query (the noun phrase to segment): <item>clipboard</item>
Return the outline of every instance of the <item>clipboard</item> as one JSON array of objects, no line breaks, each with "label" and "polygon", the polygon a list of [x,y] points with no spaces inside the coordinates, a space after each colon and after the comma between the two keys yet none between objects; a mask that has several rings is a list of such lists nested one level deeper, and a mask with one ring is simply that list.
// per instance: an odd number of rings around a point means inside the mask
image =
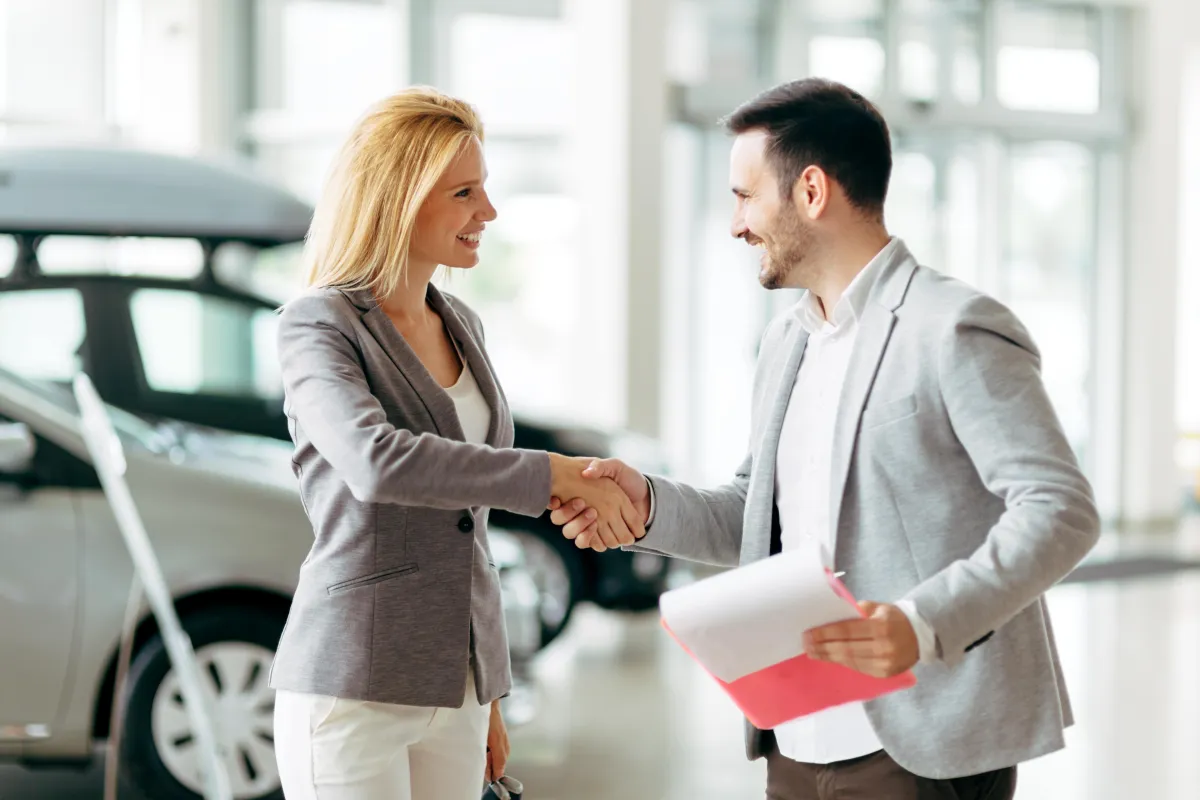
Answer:
[{"label": "clipboard", "polygon": [[[852,594],[813,554],[792,553],[775,556],[672,592],[690,592],[691,597],[664,597],[662,625],[669,635],[722,689],[754,726],[764,731],[837,705],[868,700],[917,684],[911,670],[889,678],[874,678],[839,664],[811,659],[803,653],[802,635],[805,630],[842,619],[864,617]],[[790,615],[795,617],[795,644],[765,641],[775,633],[770,624],[750,633],[759,634],[761,653],[751,652],[755,636],[746,637],[744,628],[755,625],[750,616],[756,614]],[[698,617],[715,604],[735,597],[739,599],[702,633]],[[687,628],[677,633],[667,617],[674,616]],[[743,652],[731,658],[724,646],[742,648]],[[723,586],[704,586],[705,582],[723,580]],[[752,592],[749,597],[734,592]]]}]

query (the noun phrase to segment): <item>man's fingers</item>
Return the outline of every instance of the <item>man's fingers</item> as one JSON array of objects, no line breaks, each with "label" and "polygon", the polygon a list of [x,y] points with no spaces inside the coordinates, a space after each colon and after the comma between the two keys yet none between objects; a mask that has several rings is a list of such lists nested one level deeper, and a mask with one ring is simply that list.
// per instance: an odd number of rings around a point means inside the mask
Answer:
[{"label": "man's fingers", "polygon": [[586,549],[590,548],[595,551],[601,553],[606,552],[608,548],[604,545],[603,540],[597,528],[593,526],[574,540],[576,545],[580,549]]},{"label": "man's fingers", "polygon": [[632,503],[628,501],[622,504],[621,509],[622,517],[631,535],[630,541],[622,543],[626,545],[633,544],[637,540],[645,536],[645,530],[639,515]]},{"label": "man's fingers", "polygon": [[876,638],[879,634],[877,620],[869,620],[859,619],[833,623],[808,630],[805,634],[805,640],[815,644],[820,644],[825,642],[855,640],[870,640]]},{"label": "man's fingers", "polygon": [[624,524],[619,522],[615,523],[611,520],[601,519],[599,528],[600,532],[601,540],[606,548],[613,549],[620,547],[619,538],[619,526]]}]

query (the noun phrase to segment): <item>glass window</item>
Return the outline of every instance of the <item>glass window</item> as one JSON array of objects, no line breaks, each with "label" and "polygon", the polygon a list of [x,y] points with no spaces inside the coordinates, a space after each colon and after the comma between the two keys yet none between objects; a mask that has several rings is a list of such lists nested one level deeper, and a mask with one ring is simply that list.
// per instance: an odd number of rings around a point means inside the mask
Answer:
[{"label": "glass window", "polygon": [[43,126],[48,134],[51,130],[100,122],[104,120],[106,10],[111,5],[93,0],[44,0],[27,2],[0,2],[0,61],[5,62],[5,77],[0,114],[15,120],[37,121],[43,125],[26,124],[31,129]]},{"label": "glass window", "polygon": [[13,270],[18,252],[18,246],[15,237],[7,235],[0,235],[0,278],[8,276]]},{"label": "glass window", "polygon": [[84,340],[86,328],[82,297],[75,289],[15,290],[0,294],[0,367],[26,378],[39,380],[70,381],[79,369],[80,362],[77,354]]},{"label": "glass window", "polygon": [[807,0],[807,11],[811,19],[819,23],[834,24],[872,22],[883,18],[884,0]]},{"label": "glass window", "polygon": [[277,399],[282,393],[274,339],[279,318],[269,310],[251,307],[235,301],[182,290],[145,289],[134,292],[131,301],[131,312],[147,384],[154,391]]},{"label": "glass window", "polygon": [[1094,267],[1094,198],[1095,166],[1092,152],[1082,145],[1065,142],[1041,142],[1012,146],[1005,194],[1008,198],[1007,231],[1002,268],[1002,297],[1024,322],[1042,352],[1042,376],[1070,441],[1084,463],[1089,436],[1091,271]]},{"label": "glass window", "polygon": [[305,118],[312,117],[327,124],[332,120],[345,122],[347,127],[368,105],[401,88],[405,71],[402,64],[407,55],[403,46],[404,22],[400,10],[394,4],[350,2],[343,0],[294,0],[285,5],[283,11],[283,107]]},{"label": "glass window", "polygon": [[952,89],[955,98],[960,102],[966,104],[977,104],[982,98],[982,58],[981,27],[978,15],[968,15],[958,18],[954,27]]},{"label": "glass window", "polygon": [[49,236],[40,243],[37,250],[38,263],[42,271],[48,274],[93,274],[148,275],[175,278],[189,278],[198,275],[202,269],[204,254],[199,242],[191,239],[169,238],[127,237]]},{"label": "glass window", "polygon": [[939,260],[935,255],[937,219],[936,172],[934,162],[925,153],[906,151],[898,146],[893,159],[893,170],[885,211],[885,217],[891,231],[897,236],[903,239],[919,261],[935,266]]},{"label": "glass window", "polygon": [[[490,142],[486,144],[489,173],[488,191],[499,212],[485,234],[477,269],[450,271],[445,287],[472,305],[486,320],[488,348],[515,408],[528,412],[563,413],[574,407],[578,389],[571,381],[557,381],[543,367],[571,357],[579,318],[557,299],[583,295],[577,254],[580,226],[578,203],[564,190],[555,166],[561,164],[562,148],[527,142]],[[538,159],[551,162],[534,168]]]},{"label": "glass window", "polygon": [[[460,56],[451,60],[450,69],[452,91],[476,104],[489,132],[517,133],[528,132],[540,134],[564,129],[574,117],[573,64],[568,27],[562,20],[462,13],[454,18],[451,31],[451,52]],[[484,55],[494,51],[498,42],[505,49],[505,58],[497,59]]]},{"label": "glass window", "polygon": [[867,96],[879,96],[883,86],[885,59],[884,46],[877,39],[862,37],[828,36],[823,35],[812,37],[809,47],[809,70],[811,75],[840,82]]},{"label": "glass window", "polygon": [[1007,2],[1000,5],[998,21],[1000,46],[997,56],[997,95],[1002,104],[1012,109],[1077,113],[1096,113],[1100,104],[1100,66],[1097,51],[1098,29],[1095,10],[1086,7],[1046,6],[1024,3]]},{"label": "glass window", "polygon": [[[959,103],[976,104],[981,97],[981,16],[979,3],[965,0],[951,4],[925,0],[902,0],[898,9],[900,38],[898,57],[900,90],[905,97],[919,101],[936,101],[945,88]],[[942,74],[948,65],[949,75]]]}]

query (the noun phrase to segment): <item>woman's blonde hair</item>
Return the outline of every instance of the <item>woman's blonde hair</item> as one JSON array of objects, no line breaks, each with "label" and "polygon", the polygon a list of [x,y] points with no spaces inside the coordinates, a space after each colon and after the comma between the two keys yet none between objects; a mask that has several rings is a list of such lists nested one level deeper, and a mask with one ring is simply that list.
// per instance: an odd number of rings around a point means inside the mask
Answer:
[{"label": "woman's blonde hair", "polygon": [[472,137],[483,138],[482,123],[472,106],[428,87],[410,87],[375,104],[359,120],[334,161],[318,201],[306,240],[303,258],[309,286],[328,286],[351,290],[370,289],[378,299],[389,297],[407,278],[407,260],[418,211],[436,183],[452,163],[464,142]]}]

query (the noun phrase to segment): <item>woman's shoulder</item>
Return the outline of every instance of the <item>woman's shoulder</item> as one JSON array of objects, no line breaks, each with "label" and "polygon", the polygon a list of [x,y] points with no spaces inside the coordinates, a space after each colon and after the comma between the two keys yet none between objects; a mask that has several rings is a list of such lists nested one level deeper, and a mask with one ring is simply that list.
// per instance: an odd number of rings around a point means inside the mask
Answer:
[{"label": "woman's shoulder", "polygon": [[311,287],[279,307],[277,312],[285,322],[296,323],[322,323],[340,328],[351,321],[356,312],[352,299],[342,290],[331,287]]}]

